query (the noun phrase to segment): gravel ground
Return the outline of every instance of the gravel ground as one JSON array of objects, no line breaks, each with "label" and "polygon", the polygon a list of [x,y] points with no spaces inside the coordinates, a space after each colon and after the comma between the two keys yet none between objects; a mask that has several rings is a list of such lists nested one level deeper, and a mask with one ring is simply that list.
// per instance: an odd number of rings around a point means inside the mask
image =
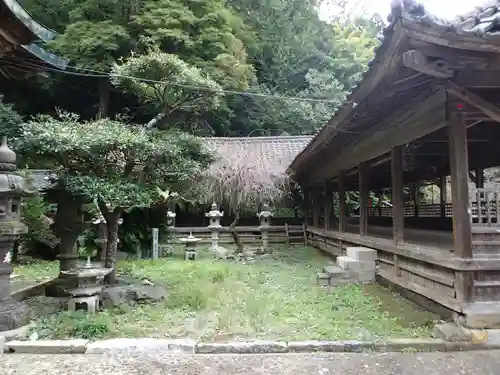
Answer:
[{"label": "gravel ground", "polygon": [[473,375],[498,375],[500,370],[500,351],[489,351],[487,352],[428,353],[356,354],[324,354],[310,355],[306,354],[270,355],[221,355],[217,356],[148,354],[132,356],[68,355],[4,355],[0,360],[0,374],[5,375],[88,375],[157,375],[231,375],[235,374],[246,375],[286,375],[290,374],[325,375],[356,375],[360,374],[373,375],[444,375],[449,374],[458,375],[462,374]]}]

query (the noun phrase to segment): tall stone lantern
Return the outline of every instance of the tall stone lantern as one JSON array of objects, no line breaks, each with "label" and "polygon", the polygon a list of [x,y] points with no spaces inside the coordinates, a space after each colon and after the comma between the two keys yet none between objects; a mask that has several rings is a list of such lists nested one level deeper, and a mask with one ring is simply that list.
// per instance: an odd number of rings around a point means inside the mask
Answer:
[{"label": "tall stone lantern", "polygon": [[214,202],[211,207],[211,210],[204,215],[209,219],[209,223],[208,228],[211,232],[211,246],[214,251],[218,248],[219,234],[221,228],[220,221],[221,217],[223,217],[223,212],[220,212],[216,203]]},{"label": "tall stone lantern", "polygon": [[15,329],[27,323],[27,319],[28,307],[23,303],[15,300],[11,298],[10,278],[13,268],[10,259],[10,253],[17,237],[22,234],[27,232],[28,228],[20,222],[21,198],[24,195],[32,194],[36,192],[36,188],[30,185],[27,180],[15,173],[16,165],[16,154],[7,146],[7,137],[3,136],[0,147],[0,263],[0,331]]},{"label": "tall stone lantern", "polygon": [[164,253],[163,255],[167,256],[171,256],[173,255],[173,251],[172,238],[174,235],[175,223],[176,213],[172,211],[169,209],[166,214],[167,234],[168,234],[167,243],[165,247]]},{"label": "tall stone lantern", "polygon": [[270,220],[272,216],[272,213],[268,204],[264,203],[261,211],[256,215],[259,217],[260,221],[260,226],[259,228],[261,232],[262,244],[263,250],[267,249],[269,244],[269,236]]}]

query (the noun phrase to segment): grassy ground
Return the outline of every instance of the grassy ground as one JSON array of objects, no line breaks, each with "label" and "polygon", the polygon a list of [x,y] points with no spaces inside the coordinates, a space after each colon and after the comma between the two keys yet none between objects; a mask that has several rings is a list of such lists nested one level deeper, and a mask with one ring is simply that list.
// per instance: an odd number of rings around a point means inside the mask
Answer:
[{"label": "grassy ground", "polygon": [[389,337],[424,337],[430,334],[431,321],[437,317],[421,311],[401,297],[392,296],[399,299],[398,308],[394,313],[385,310],[381,302],[390,295],[388,291],[376,286],[345,286],[329,290],[316,286],[316,274],[329,260],[312,248],[296,247],[287,248],[283,247],[275,250],[270,257],[247,264],[211,259],[208,253],[193,262],[186,262],[179,256],[156,261],[144,260],[127,261],[119,263],[119,272],[138,278],[146,278],[167,289],[169,296],[162,303],[138,305],[127,309],[106,311],[90,317],[80,312],[72,315],[64,312],[39,319],[37,330],[41,337],[61,338],[66,337],[100,338],[105,337],[189,337],[206,340],[233,340],[255,338],[293,340],[316,339],[373,339]]},{"label": "grassy ground", "polygon": [[49,280],[54,278],[58,276],[59,270],[59,262],[39,261],[31,261],[27,263],[20,265],[15,265],[14,268],[13,274],[18,276],[14,279],[17,281],[30,282],[39,282]]}]

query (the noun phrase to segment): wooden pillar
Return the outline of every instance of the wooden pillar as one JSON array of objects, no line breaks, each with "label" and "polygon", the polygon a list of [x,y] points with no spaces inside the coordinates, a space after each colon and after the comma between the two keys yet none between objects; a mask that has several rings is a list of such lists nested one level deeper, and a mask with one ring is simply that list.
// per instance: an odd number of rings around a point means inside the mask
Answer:
[{"label": "wooden pillar", "polygon": [[440,208],[441,216],[442,218],[446,217],[446,176],[441,175],[439,180],[440,198]]},{"label": "wooden pillar", "polygon": [[303,189],[303,207],[304,223],[306,226],[310,225],[309,217],[310,209],[309,194],[309,190],[305,189]]},{"label": "wooden pillar", "polygon": [[455,254],[460,257],[467,258],[472,258],[471,228],[471,224],[469,208],[468,161],[467,138],[467,129],[464,114],[458,111],[452,110],[448,114],[449,124],[448,122],[450,162],[452,190],[452,197],[454,248]]},{"label": "wooden pillar", "polygon": [[420,198],[419,184],[417,183],[415,183],[411,185],[411,192],[414,203],[414,216],[417,217],[419,216],[419,212]]},{"label": "wooden pillar", "polygon": [[346,230],[346,217],[345,213],[346,209],[345,200],[346,186],[345,175],[346,174],[342,173],[338,175],[338,183],[339,205],[339,232],[345,232]]},{"label": "wooden pillar", "polygon": [[325,202],[324,209],[325,207],[324,216],[324,227],[325,231],[329,230],[331,229],[331,225],[333,198],[333,191],[331,182],[325,181],[324,188]]},{"label": "wooden pillar", "polygon": [[369,165],[365,162],[359,165],[359,185],[360,207],[360,212],[359,227],[361,236],[367,236],[368,232],[368,217],[369,195]]},{"label": "wooden pillar", "polygon": [[312,190],[313,194],[312,199],[313,221],[312,225],[316,228],[319,227],[319,223],[320,205],[320,198],[319,193],[317,188],[313,188]]},{"label": "wooden pillar", "polygon": [[402,243],[404,240],[404,207],[403,184],[403,167],[402,146],[395,146],[391,152],[391,168],[392,190],[392,195],[393,213],[392,217],[393,233],[393,239],[396,244]]},{"label": "wooden pillar", "polygon": [[484,172],[483,168],[479,167],[475,169],[476,184],[476,188],[484,188]]},{"label": "wooden pillar", "polygon": [[[454,246],[455,256],[462,258],[472,258],[472,232],[470,214],[468,175],[469,170],[468,165],[467,134],[467,128],[464,113],[449,106],[447,110],[449,142],[450,165],[452,190],[453,230]],[[473,272],[456,272],[456,297],[458,301],[463,302],[471,301],[473,290]]]}]

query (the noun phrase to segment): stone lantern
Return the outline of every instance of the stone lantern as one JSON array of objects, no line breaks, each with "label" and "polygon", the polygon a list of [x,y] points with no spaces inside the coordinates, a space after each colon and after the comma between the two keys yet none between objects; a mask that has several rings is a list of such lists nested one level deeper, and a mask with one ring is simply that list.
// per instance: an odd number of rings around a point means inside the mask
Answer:
[{"label": "stone lantern", "polygon": [[219,211],[216,203],[214,202],[211,207],[211,211],[204,215],[209,218],[209,222],[208,229],[212,232],[211,239],[211,246],[214,251],[218,248],[219,232],[222,227],[220,224],[220,220],[224,213]]},{"label": "stone lantern", "polygon": [[261,230],[262,244],[263,249],[267,249],[269,242],[269,236],[270,218],[272,217],[272,213],[268,204],[264,202],[261,212],[259,212],[257,216],[259,217],[260,221],[260,225],[259,229]]},{"label": "stone lantern", "polygon": [[24,195],[36,193],[36,188],[32,186],[22,177],[15,173],[16,165],[16,154],[7,146],[7,137],[3,136],[0,148],[0,331],[4,331],[14,329],[26,324],[28,309],[24,303],[15,300],[11,298],[10,277],[13,270],[10,260],[10,252],[17,237],[22,234],[27,232],[28,228],[20,222],[21,198]]},{"label": "stone lantern", "polygon": [[182,238],[181,237],[180,241],[186,244],[185,253],[185,260],[195,260],[196,256],[196,248],[197,242],[201,240],[200,238],[197,238],[192,235],[192,232],[188,237]]},{"label": "stone lantern", "polygon": [[168,233],[167,243],[164,249],[164,255],[167,256],[172,256],[173,252],[173,246],[171,242],[171,236],[174,236],[175,223],[176,213],[171,211],[170,209],[169,209],[166,214],[167,233]]}]

